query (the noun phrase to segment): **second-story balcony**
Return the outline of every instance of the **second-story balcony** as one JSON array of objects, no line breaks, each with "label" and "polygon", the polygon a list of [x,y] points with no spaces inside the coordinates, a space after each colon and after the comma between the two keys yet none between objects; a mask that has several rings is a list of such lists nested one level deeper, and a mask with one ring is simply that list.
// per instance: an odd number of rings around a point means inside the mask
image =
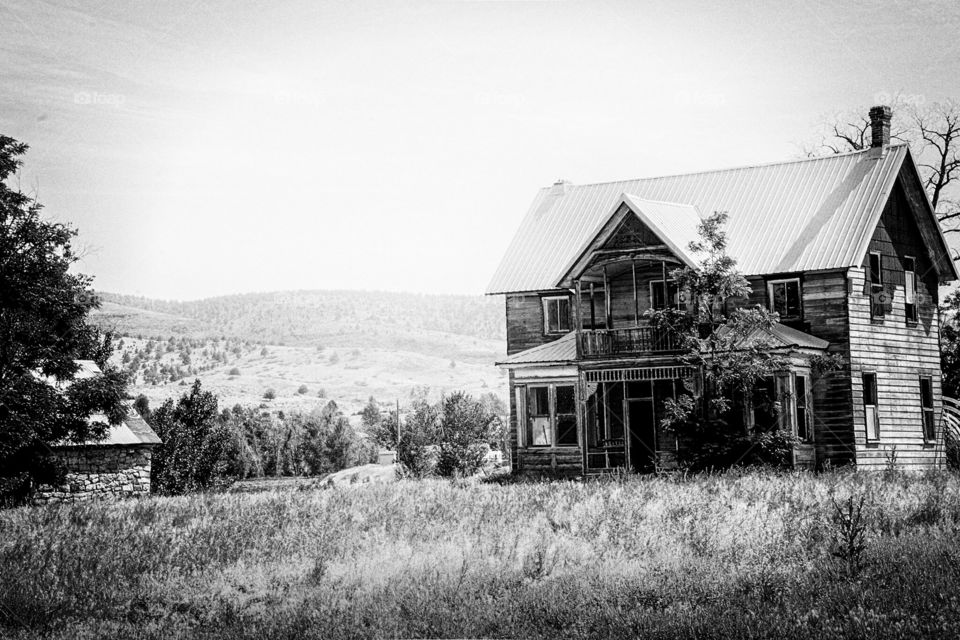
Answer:
[{"label": "second-story balcony", "polygon": [[580,331],[579,353],[581,358],[599,358],[673,352],[680,350],[679,339],[671,332],[649,326],[608,329],[585,329]]}]

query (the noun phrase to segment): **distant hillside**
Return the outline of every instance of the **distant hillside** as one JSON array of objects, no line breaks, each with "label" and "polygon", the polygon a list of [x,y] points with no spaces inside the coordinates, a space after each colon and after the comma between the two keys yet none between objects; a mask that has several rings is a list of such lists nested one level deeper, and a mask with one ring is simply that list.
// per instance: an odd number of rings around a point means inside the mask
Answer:
[{"label": "distant hillside", "polygon": [[[173,330],[175,334],[196,337],[230,337],[270,344],[306,345],[330,336],[361,333],[429,331],[495,340],[505,340],[503,304],[499,297],[436,295],[356,291],[293,291],[234,295],[185,302],[160,300],[103,292],[99,294],[105,302],[101,315],[115,318],[121,330],[142,332]],[[157,315],[131,317],[130,309],[152,312]]]},{"label": "distant hillside", "polygon": [[358,410],[370,395],[382,399],[408,398],[412,389],[426,384],[437,394],[462,389],[477,395],[490,391],[505,397],[505,375],[492,364],[505,353],[503,302],[498,298],[343,291],[300,291],[227,296],[189,302],[164,301],[102,292],[103,305],[92,317],[101,326],[122,334],[114,361],[130,374],[134,393],[145,393],[154,404],[182,393],[184,385],[197,376],[227,404],[261,403],[267,390],[274,390],[277,399],[268,404],[277,409],[310,408],[332,398],[349,411]]}]

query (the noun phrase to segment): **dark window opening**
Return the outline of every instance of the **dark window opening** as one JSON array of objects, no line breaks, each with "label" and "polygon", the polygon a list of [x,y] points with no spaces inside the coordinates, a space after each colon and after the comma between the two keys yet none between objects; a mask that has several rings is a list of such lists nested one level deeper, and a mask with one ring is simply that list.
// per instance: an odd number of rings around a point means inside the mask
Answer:
[{"label": "dark window opening", "polygon": [[879,424],[877,392],[877,377],[875,373],[864,373],[862,377],[863,395],[863,402],[865,410],[866,437],[868,441],[874,441],[879,440]]},{"label": "dark window opening", "polygon": [[543,299],[544,311],[545,333],[565,333],[571,331],[570,314],[570,307],[569,298],[565,297],[553,297]]},{"label": "dark window opening", "polygon": [[871,305],[871,316],[875,318],[882,318],[885,314],[886,307],[889,302],[888,295],[884,289],[882,266],[882,258],[880,253],[870,253],[869,258],[869,276]]},{"label": "dark window opening", "polygon": [[936,437],[935,430],[934,402],[932,377],[920,377],[921,403],[924,439],[927,441],[934,441]]},{"label": "dark window opening", "polygon": [[779,314],[781,320],[793,320],[800,319],[802,315],[801,287],[799,278],[789,280],[775,281],[768,283],[768,288],[770,300],[770,310]]},{"label": "dark window opening", "polygon": [[663,310],[669,308],[682,309],[684,305],[678,292],[676,282],[672,280],[665,282],[662,280],[654,280],[650,282],[650,290],[651,308],[655,310]]},{"label": "dark window opening", "polygon": [[905,257],[904,264],[905,317],[908,322],[916,322],[918,318],[917,300],[916,263],[914,257]]},{"label": "dark window opening", "polygon": [[806,376],[797,375],[795,379],[795,401],[797,432],[797,436],[801,441],[808,442],[812,441],[812,431],[810,423],[809,401],[807,387],[807,380]]}]

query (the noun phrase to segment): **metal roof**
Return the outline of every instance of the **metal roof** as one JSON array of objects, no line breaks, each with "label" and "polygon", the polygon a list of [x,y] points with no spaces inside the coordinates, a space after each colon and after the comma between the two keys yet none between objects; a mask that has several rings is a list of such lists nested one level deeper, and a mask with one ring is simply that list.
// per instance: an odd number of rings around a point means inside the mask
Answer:
[{"label": "metal roof", "polygon": [[519,352],[496,364],[509,367],[515,365],[540,364],[553,364],[572,363],[576,361],[577,357],[576,349],[575,332],[571,332],[553,341]]},{"label": "metal roof", "polygon": [[555,289],[577,251],[591,241],[625,193],[632,198],[694,206],[704,216],[720,210],[728,213],[727,235],[729,252],[744,275],[753,275],[859,266],[904,160],[910,156],[907,145],[892,145],[881,153],[878,149],[779,163],[671,176],[586,185],[559,184],[539,190],[487,289],[488,294]]}]

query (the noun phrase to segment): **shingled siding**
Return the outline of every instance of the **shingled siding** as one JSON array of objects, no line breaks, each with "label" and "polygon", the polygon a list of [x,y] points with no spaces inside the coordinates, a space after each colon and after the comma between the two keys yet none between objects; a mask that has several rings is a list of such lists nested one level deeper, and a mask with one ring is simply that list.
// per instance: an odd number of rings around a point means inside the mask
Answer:
[{"label": "shingled siding", "polygon": [[[934,413],[938,426],[942,406],[939,343],[939,317],[936,279],[919,232],[908,209],[905,194],[898,184],[871,239],[869,251],[882,253],[883,277],[893,295],[893,303],[882,318],[870,318],[870,297],[866,290],[869,254],[862,268],[850,269],[851,291],[849,298],[853,410],[857,460],[858,466],[869,468],[884,468],[894,456],[899,466],[918,469],[935,467],[943,460],[942,434],[934,443],[924,442],[923,434],[920,389],[920,376],[931,376],[933,384]],[[862,372],[876,372],[880,435],[878,443],[867,443],[862,383]],[[918,322],[910,324],[905,320],[903,259],[906,255],[916,258]]]},{"label": "shingled siding", "polygon": [[[563,334],[545,334],[544,329],[543,306],[542,298],[546,297],[567,295],[565,291],[506,295],[507,356],[512,355],[518,352],[547,343],[562,337]],[[573,329],[573,318],[569,324]]]},{"label": "shingled siding", "polygon": [[151,446],[130,446],[104,447],[92,446],[88,447],[66,447],[55,451],[58,458],[65,463],[68,471],[64,484],[59,486],[41,485],[34,500],[38,503],[61,502],[71,502],[103,497],[131,496],[148,495],[150,491]]}]

